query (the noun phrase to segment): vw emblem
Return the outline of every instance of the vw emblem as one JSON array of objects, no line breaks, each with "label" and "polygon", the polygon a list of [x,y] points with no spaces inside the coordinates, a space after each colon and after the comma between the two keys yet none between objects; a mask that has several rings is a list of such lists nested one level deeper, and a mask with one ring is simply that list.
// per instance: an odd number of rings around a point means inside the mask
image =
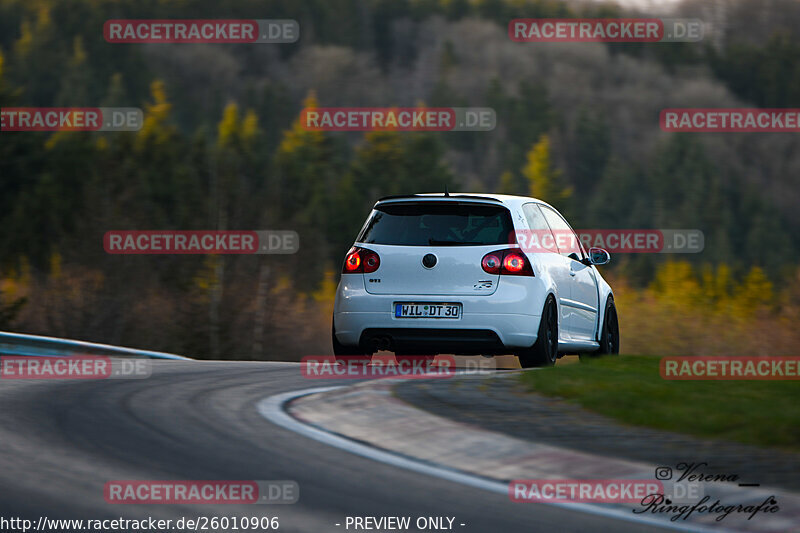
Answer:
[{"label": "vw emblem", "polygon": [[430,253],[425,255],[422,259],[422,263],[424,267],[429,269],[434,267],[436,265],[437,261],[437,257],[433,254]]}]

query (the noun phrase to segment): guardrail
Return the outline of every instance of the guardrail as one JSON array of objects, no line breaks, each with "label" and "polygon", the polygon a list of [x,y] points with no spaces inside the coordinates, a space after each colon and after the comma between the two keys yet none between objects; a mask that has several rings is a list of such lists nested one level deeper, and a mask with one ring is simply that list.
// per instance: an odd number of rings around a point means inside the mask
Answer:
[{"label": "guardrail", "polygon": [[0,355],[66,357],[76,355],[94,355],[143,357],[159,359],[188,360],[189,358],[182,356],[168,353],[151,351],[73,340],[42,336],[4,332],[0,332]]}]

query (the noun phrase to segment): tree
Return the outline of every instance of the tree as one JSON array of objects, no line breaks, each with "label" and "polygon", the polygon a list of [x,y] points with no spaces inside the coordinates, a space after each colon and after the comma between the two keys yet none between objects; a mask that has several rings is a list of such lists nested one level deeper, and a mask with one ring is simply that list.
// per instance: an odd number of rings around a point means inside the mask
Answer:
[{"label": "tree", "polygon": [[524,185],[520,181],[515,174],[509,171],[504,171],[500,177],[500,183],[497,192],[501,194],[516,195],[525,195],[527,192]]},{"label": "tree", "polygon": [[27,302],[27,298],[23,297],[17,298],[5,304],[2,293],[0,291],[0,330],[11,330],[14,320]]},{"label": "tree", "polygon": [[61,79],[60,89],[56,97],[56,105],[64,107],[78,107],[92,104],[91,98],[93,78],[82,39],[79,35],[73,39],[73,55],[69,60],[64,74]]},{"label": "tree", "polygon": [[364,208],[368,207],[378,197],[388,195],[410,194],[422,192],[443,192],[446,186],[452,186],[453,180],[451,173],[443,161],[443,147],[437,138],[433,134],[412,132],[406,133],[377,131],[364,134],[364,141],[356,150],[350,169],[354,184],[363,200]]},{"label": "tree", "polygon": [[617,157],[612,157],[606,166],[605,170],[588,202],[588,218],[587,222],[591,227],[606,228],[615,228],[634,227],[648,219],[650,208],[650,199],[647,190],[642,189],[643,177],[640,171],[629,163]]},{"label": "tree", "polygon": [[546,88],[538,83],[520,82],[517,92],[518,97],[507,94],[501,81],[495,77],[489,84],[486,98],[488,106],[496,110],[498,121],[498,128],[491,135],[499,135],[498,148],[501,154],[501,161],[504,169],[519,169],[525,162],[525,150],[543,136],[554,123],[554,112],[549,101]]},{"label": "tree", "polygon": [[585,198],[590,197],[592,192],[600,181],[604,173],[611,151],[610,139],[611,135],[603,115],[591,113],[585,106],[580,112],[578,117],[574,145],[574,155],[572,167],[572,180],[581,197]]},{"label": "tree", "polygon": [[[274,160],[276,179],[272,193],[282,226],[299,232],[302,244],[299,251],[293,259],[305,267],[296,269],[297,279],[301,286],[312,287],[321,279],[329,260],[343,252],[338,249],[334,255],[329,239],[337,217],[341,215],[337,208],[336,199],[345,174],[346,154],[344,145],[328,133],[304,128],[298,116],[290,129],[285,132],[276,152]],[[304,101],[304,108],[317,108],[318,104],[315,94],[311,92]]]},{"label": "tree", "polygon": [[745,319],[751,316],[757,311],[769,305],[773,299],[773,285],[766,276],[763,270],[758,267],[752,267],[739,286],[734,290],[733,301],[733,312],[735,317]]},{"label": "tree", "polygon": [[562,173],[551,164],[550,141],[548,135],[544,135],[532,146],[527,155],[527,163],[522,170],[523,176],[527,179],[531,196],[549,203],[555,206],[568,218],[569,207],[568,202],[572,195],[573,189],[563,185],[561,179]]}]

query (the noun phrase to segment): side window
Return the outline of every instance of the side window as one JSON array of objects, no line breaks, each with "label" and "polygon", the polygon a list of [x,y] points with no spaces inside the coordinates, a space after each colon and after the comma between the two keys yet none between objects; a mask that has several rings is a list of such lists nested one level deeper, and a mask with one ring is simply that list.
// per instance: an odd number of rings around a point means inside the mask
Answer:
[{"label": "side window", "polygon": [[563,218],[562,216],[552,209],[543,205],[540,208],[555,237],[556,243],[561,254],[565,256],[568,256],[574,253],[580,258],[586,257],[585,256],[582,246],[578,238],[567,222]]},{"label": "side window", "polygon": [[521,247],[527,252],[546,251],[558,253],[558,249],[556,248],[555,239],[547,222],[538,205],[534,203],[523,204],[523,212],[529,225],[530,231],[517,235],[518,241]]}]

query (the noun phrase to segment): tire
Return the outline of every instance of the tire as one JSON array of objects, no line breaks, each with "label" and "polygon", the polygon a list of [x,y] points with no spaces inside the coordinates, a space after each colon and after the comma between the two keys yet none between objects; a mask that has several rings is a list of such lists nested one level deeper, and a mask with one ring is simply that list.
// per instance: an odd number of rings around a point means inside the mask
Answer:
[{"label": "tire", "polygon": [[601,331],[599,355],[619,355],[620,345],[619,326],[618,317],[613,298],[609,297],[607,301],[603,325]]},{"label": "tire", "polygon": [[349,361],[367,361],[371,360],[371,356],[363,353],[358,346],[354,346],[344,345],[339,342],[336,336],[335,329],[332,323],[332,342],[333,350],[336,360],[345,364]]},{"label": "tire", "polygon": [[558,358],[558,314],[555,299],[550,295],[545,303],[540,320],[537,339],[532,347],[516,354],[523,368],[553,366]]},{"label": "tire", "polygon": [[601,329],[599,342],[600,346],[599,350],[595,352],[580,354],[580,360],[596,358],[605,355],[618,355],[620,347],[618,315],[614,303],[613,298],[609,297],[606,304],[603,325]]}]

